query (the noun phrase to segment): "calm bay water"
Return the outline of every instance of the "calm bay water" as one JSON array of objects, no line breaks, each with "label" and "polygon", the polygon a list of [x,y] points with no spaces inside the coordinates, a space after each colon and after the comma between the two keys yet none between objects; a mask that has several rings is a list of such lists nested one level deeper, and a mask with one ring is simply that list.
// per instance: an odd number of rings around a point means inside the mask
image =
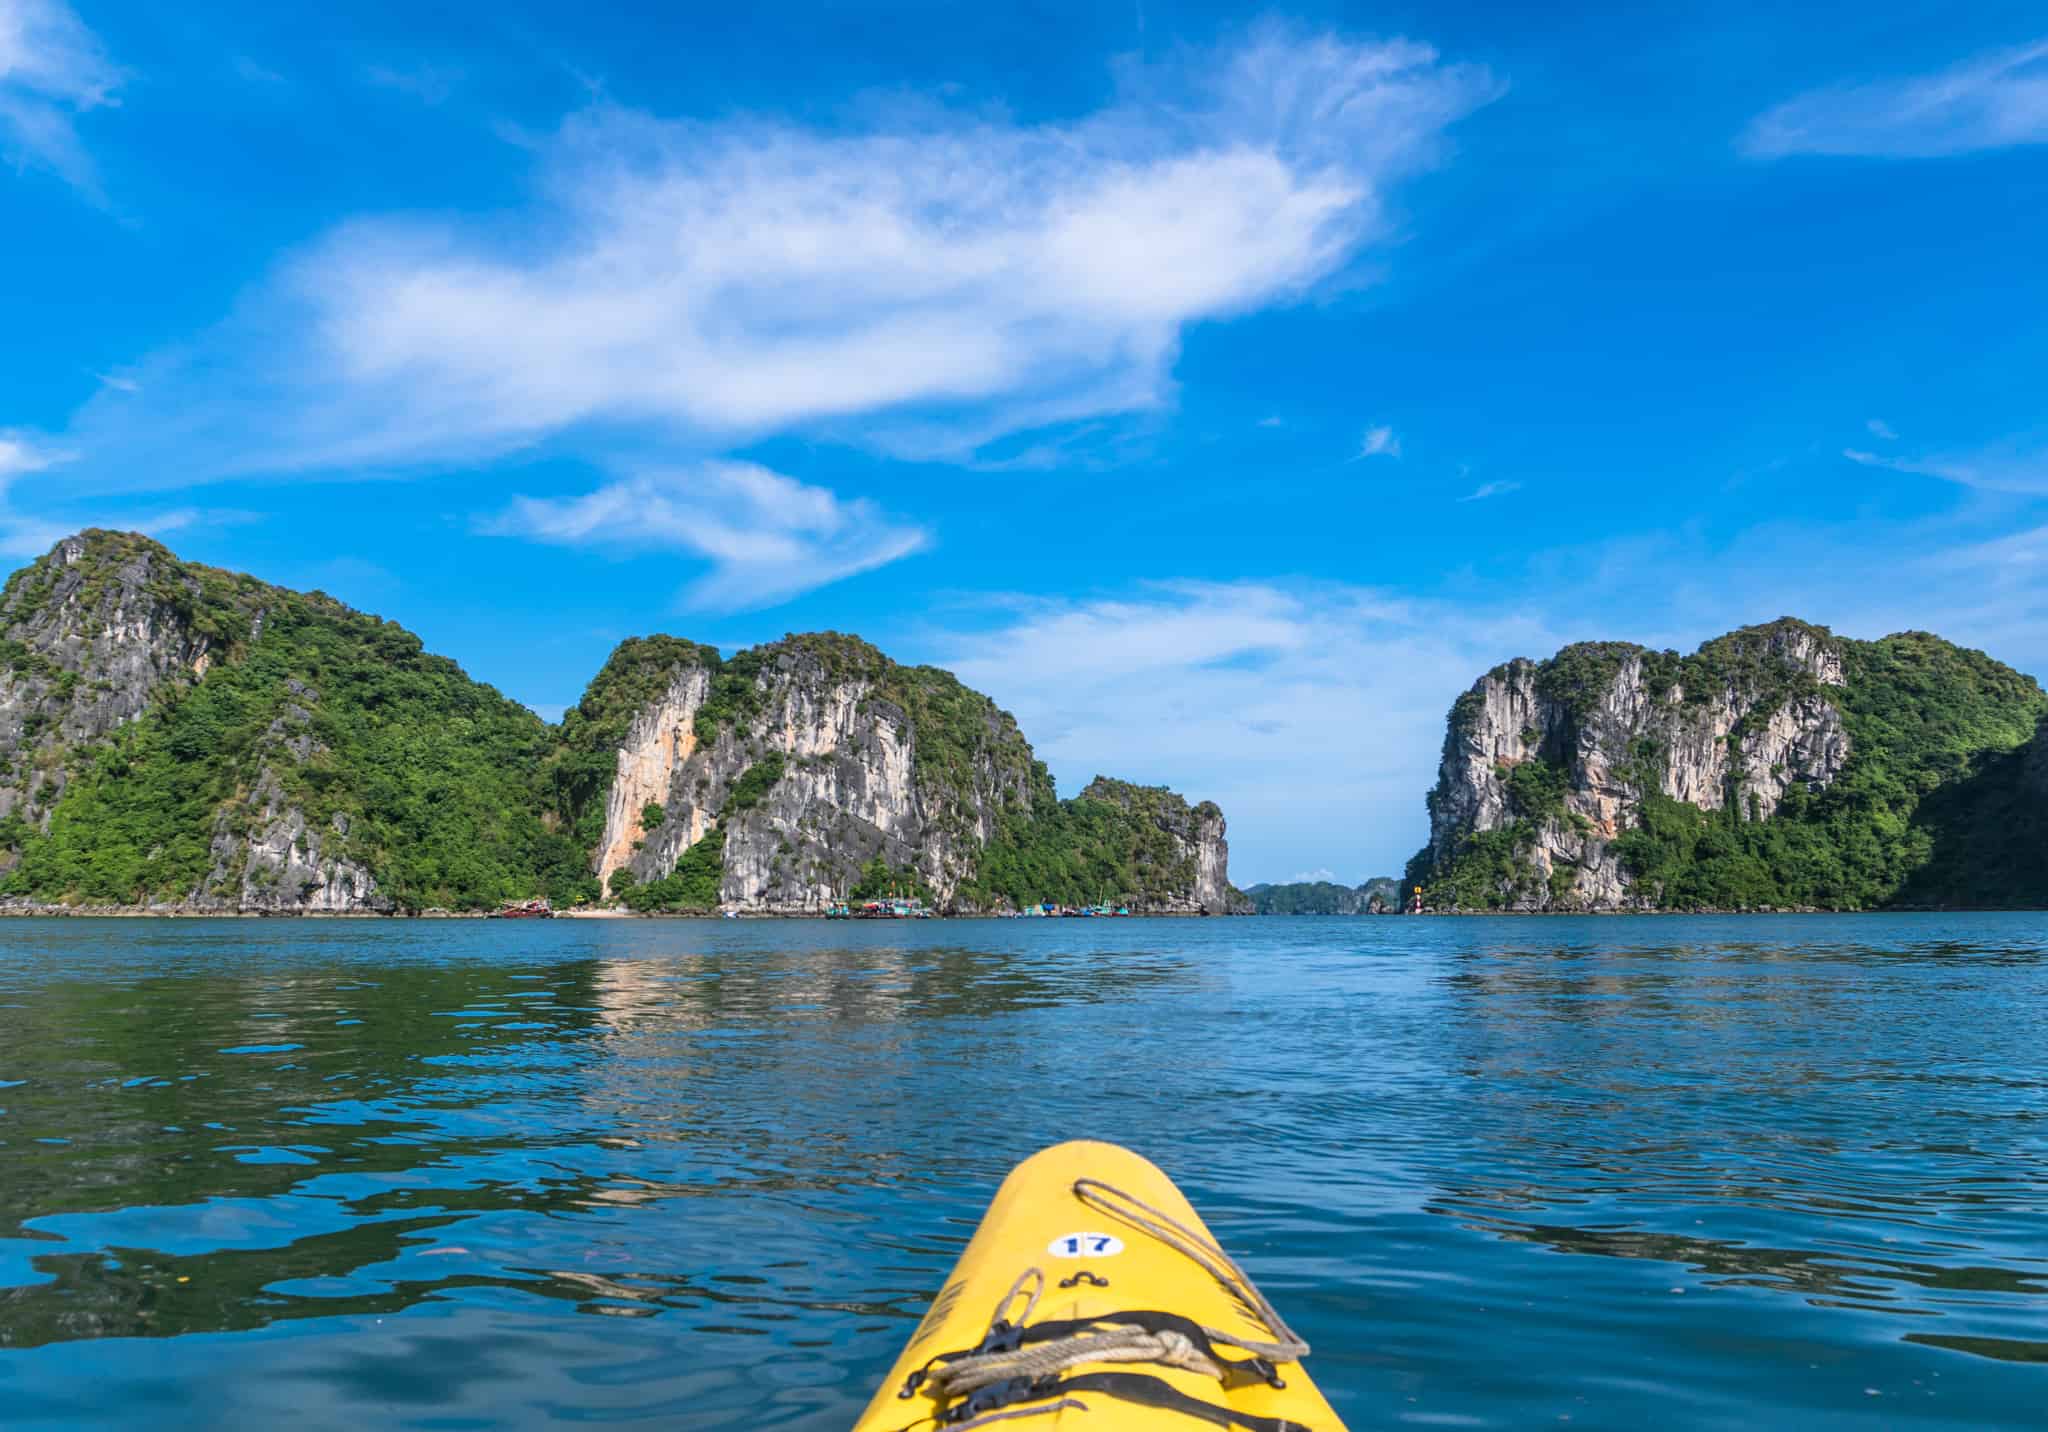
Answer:
[{"label": "calm bay water", "polygon": [[1048,1142],[1085,1135],[1129,1143],[1163,1165],[1317,1351],[1309,1365],[1352,1426],[1949,1428],[2041,1425],[2048,1402],[2048,918],[1869,918],[954,922],[885,925],[764,922],[0,922],[0,1423],[10,1427],[505,1428],[577,1422],[701,1428],[844,1428],[892,1360],[1012,1162]]}]

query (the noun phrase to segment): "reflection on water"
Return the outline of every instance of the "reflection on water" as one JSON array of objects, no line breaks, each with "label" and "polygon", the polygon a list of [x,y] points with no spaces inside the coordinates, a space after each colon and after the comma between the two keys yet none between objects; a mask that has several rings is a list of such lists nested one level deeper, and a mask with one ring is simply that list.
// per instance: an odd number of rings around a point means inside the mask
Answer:
[{"label": "reflection on water", "polygon": [[25,1425],[216,1424],[287,1414],[300,1426],[534,1426],[553,1421],[678,1420],[695,1427],[843,1427],[905,1338],[1010,1162],[1048,1141],[1087,1134],[1131,1143],[1167,1166],[1318,1349],[1311,1366],[1352,1423],[1644,1425],[2004,1426],[2028,1421],[2048,1397],[2048,1058],[2041,1039],[2048,953],[2027,917],[1889,919],[962,923],[909,928],[768,923],[7,922],[0,926],[0,1396]]}]

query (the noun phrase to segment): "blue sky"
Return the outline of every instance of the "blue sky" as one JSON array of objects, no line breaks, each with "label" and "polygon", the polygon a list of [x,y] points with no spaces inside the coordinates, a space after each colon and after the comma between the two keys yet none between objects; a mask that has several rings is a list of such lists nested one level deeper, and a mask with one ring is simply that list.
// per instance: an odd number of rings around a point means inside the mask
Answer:
[{"label": "blue sky", "polygon": [[1860,637],[1922,627],[2048,671],[2048,24],[2035,4],[1718,5],[1677,20],[1622,6],[1110,6],[146,5],[0,0],[0,549],[19,561],[87,522],[152,530],[183,555],[330,592],[405,623],[504,691],[553,717],[625,635],[662,630],[734,647],[804,629],[859,631],[900,659],[945,663],[1013,709],[1069,794],[1099,769],[1216,799],[1229,813],[1237,880],[1389,872],[1417,845],[1448,702],[1494,661],[1596,636],[1686,647],[1737,624],[1793,613]]}]

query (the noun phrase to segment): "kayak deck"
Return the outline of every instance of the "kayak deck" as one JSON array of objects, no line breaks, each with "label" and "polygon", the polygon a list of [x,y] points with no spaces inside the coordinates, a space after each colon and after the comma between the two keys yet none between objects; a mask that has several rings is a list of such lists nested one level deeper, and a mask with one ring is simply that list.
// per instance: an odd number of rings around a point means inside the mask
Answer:
[{"label": "kayak deck", "polygon": [[[1246,1432],[1342,1432],[1342,1424],[1300,1365],[1292,1335],[1235,1270],[1172,1180],[1141,1156],[1114,1145],[1079,1140],[1048,1148],[1020,1164],[1005,1180],[970,1244],[861,1418],[854,1432],[919,1432],[1025,1419],[1035,1431],[1120,1432],[1220,1425]],[[948,1379],[1000,1375],[998,1382],[970,1393],[948,1388]],[[1292,1356],[1277,1366],[1258,1362],[1258,1348]]]}]

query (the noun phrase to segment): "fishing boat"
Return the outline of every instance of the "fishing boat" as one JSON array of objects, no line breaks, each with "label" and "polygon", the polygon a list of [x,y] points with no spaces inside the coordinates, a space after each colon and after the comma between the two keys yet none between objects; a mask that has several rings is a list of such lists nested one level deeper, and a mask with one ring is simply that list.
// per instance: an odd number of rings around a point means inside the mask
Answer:
[{"label": "fishing boat", "polygon": [[553,918],[554,913],[546,897],[532,900],[506,905],[491,913],[487,918],[506,919]]},{"label": "fishing boat", "polygon": [[1343,1432],[1343,1424],[1299,1363],[1310,1350],[1216,1241],[1169,1178],[1141,1156],[1115,1145],[1087,1141],[1058,1144],[1024,1161],[1005,1179],[974,1237],[860,1419],[854,1432],[922,1432],[949,1426],[960,1432],[1018,1418],[1052,1432],[1164,1432],[1206,1424],[1239,1432]]},{"label": "fishing boat", "polygon": [[930,919],[934,913],[919,899],[892,896],[886,899],[869,899],[847,909],[847,913],[843,915],[836,913],[841,907],[836,907],[828,913],[828,918],[891,919]]}]

